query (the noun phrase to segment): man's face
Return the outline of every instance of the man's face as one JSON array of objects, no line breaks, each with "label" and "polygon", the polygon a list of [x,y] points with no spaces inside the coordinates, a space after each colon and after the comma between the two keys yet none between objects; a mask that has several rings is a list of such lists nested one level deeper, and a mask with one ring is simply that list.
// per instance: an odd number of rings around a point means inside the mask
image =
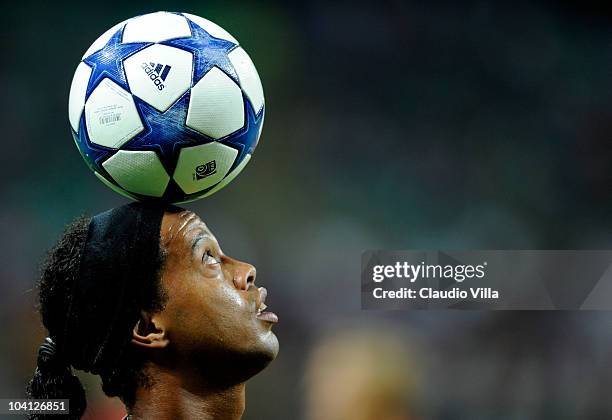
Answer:
[{"label": "man's face", "polygon": [[216,239],[201,219],[193,212],[184,211],[177,213],[164,213],[161,230],[161,242],[167,254],[162,276],[162,284],[168,294],[167,305],[157,316],[166,332],[172,361],[177,367],[186,369],[201,368],[207,374],[216,369],[223,370],[222,375],[253,375],[265,367],[278,353],[278,340],[270,328],[278,321],[275,314],[263,311],[266,289],[255,287],[255,269],[252,265],[233,259],[223,253]]}]

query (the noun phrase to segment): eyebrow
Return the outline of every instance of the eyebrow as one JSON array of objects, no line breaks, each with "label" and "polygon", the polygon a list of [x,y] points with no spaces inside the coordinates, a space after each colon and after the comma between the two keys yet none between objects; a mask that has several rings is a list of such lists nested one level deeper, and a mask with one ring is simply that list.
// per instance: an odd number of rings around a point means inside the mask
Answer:
[{"label": "eyebrow", "polygon": [[200,242],[202,240],[210,238],[210,235],[209,235],[205,233],[200,233],[194,240],[191,247],[192,253],[194,253],[196,248]]}]

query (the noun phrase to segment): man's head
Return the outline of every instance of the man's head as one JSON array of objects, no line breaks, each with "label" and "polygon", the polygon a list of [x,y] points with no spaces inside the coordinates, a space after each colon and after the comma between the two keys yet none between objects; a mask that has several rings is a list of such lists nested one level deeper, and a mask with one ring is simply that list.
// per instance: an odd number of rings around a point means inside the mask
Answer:
[{"label": "man's head", "polygon": [[[52,351],[42,345],[39,352],[38,367],[29,388],[30,396],[41,398],[79,398],[82,391],[69,366],[98,373],[102,378],[104,392],[110,396],[120,396],[128,406],[133,404],[136,389],[150,384],[156,379],[149,375],[152,366],[175,372],[193,385],[224,386],[244,381],[264,368],[278,353],[278,341],[270,329],[276,321],[275,314],[263,312],[266,290],[255,287],[255,267],[224,255],[215,237],[196,214],[174,207],[166,208],[130,205],[90,219],[82,218],[70,225],[45,262],[40,283],[40,307],[43,323],[54,343]],[[71,410],[78,419],[78,407],[86,405],[71,400]]]},{"label": "man's head", "polygon": [[217,385],[222,381],[239,382],[247,379],[265,367],[278,353],[278,341],[271,329],[276,320],[275,314],[263,312],[267,290],[255,286],[256,269],[251,265],[234,259],[224,254],[216,238],[203,221],[194,213],[187,211],[165,212],[162,222],[160,244],[165,256],[160,278],[167,300],[162,311],[144,311],[133,332],[132,345],[147,349],[155,362],[165,367],[186,373],[200,371],[198,377]]}]

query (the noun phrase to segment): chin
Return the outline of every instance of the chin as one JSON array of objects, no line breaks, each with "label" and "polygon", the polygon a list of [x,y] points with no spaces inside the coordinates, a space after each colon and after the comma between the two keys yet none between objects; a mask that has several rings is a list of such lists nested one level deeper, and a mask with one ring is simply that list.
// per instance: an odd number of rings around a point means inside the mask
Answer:
[{"label": "chin", "polygon": [[277,336],[273,332],[269,331],[269,332],[264,339],[264,343],[263,343],[262,347],[265,347],[265,353],[268,359],[269,359],[268,363],[275,359],[278,353],[279,349],[279,342]]},{"label": "chin", "polygon": [[257,344],[251,347],[248,351],[247,362],[252,368],[254,374],[255,374],[262,370],[277,357],[279,349],[279,341],[275,334],[270,331],[268,331],[264,336],[260,337]]},{"label": "chin", "polygon": [[223,370],[223,374],[225,378],[238,382],[242,382],[246,381],[259,373],[269,365],[276,357],[279,349],[278,338],[271,332],[264,337],[261,337],[246,348],[235,352],[231,356],[231,351],[226,353],[225,358],[227,363],[222,363],[226,366]]},{"label": "chin", "polygon": [[267,364],[276,358],[279,350],[279,342],[275,334],[270,331],[268,331],[260,336],[245,349],[246,356],[252,363],[256,363],[257,359],[261,363]]},{"label": "chin", "polygon": [[218,385],[230,385],[245,382],[265,369],[277,356],[279,349],[279,343],[275,334],[268,330],[266,333],[252,338],[238,346],[218,348],[211,352],[210,347],[194,353],[194,363],[202,372],[202,376],[212,381]]}]

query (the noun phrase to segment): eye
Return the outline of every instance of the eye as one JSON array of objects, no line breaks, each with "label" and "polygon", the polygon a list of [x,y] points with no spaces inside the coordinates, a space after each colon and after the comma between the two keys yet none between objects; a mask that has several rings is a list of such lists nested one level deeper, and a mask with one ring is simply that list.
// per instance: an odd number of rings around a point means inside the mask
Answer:
[{"label": "eye", "polygon": [[210,265],[220,264],[220,261],[216,258],[215,258],[210,249],[206,249],[204,253],[202,258],[202,262],[205,264]]}]

